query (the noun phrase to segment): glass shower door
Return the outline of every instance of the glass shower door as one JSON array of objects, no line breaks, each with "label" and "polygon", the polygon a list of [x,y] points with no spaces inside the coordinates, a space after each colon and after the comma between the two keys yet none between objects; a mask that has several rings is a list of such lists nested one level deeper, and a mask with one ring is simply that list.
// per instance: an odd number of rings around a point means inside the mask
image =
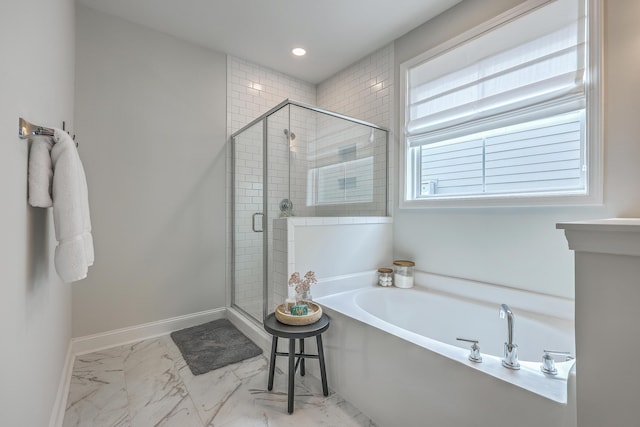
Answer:
[{"label": "glass shower door", "polygon": [[264,119],[235,137],[233,141],[233,212],[232,216],[233,226],[233,265],[232,270],[234,286],[233,287],[232,304],[261,323],[264,317],[265,275],[266,220],[265,216],[264,179]]}]

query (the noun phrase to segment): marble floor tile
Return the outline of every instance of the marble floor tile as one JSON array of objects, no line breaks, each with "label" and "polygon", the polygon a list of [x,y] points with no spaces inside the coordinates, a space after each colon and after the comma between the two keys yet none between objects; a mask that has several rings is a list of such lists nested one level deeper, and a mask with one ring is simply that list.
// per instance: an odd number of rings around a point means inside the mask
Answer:
[{"label": "marble floor tile", "polygon": [[230,366],[234,373],[239,379],[244,380],[254,376],[268,369],[268,359],[263,355],[254,358],[248,359],[240,363],[235,364]]},{"label": "marble floor tile", "polygon": [[175,345],[168,335],[164,341],[166,346],[170,349],[170,353],[174,356],[175,365],[184,384],[195,405],[197,411],[205,426],[212,423],[221,406],[236,389],[241,385],[242,380],[235,375],[233,370],[236,365],[242,365],[242,362],[235,365],[231,365],[196,376],[194,376]]},{"label": "marble floor tile", "polygon": [[376,426],[366,416],[333,391],[327,397],[323,396],[321,382],[310,375],[303,377],[296,375],[295,408],[293,415],[287,413],[287,376],[282,370],[276,369],[273,391],[267,391],[268,359],[262,355],[197,376],[193,375],[169,335],[160,337],[81,356],[75,360],[64,423],[64,427],[153,427],[157,426],[176,427],[253,427],[325,426],[336,427]]},{"label": "marble floor tile", "polygon": [[63,427],[91,425],[118,427],[130,426],[128,407],[128,401],[125,387],[123,359],[121,353],[121,349],[118,348],[77,357],[73,369]]},{"label": "marble floor tile", "polygon": [[129,411],[132,427],[163,426],[198,427],[202,426],[202,421],[176,367],[174,356],[170,352],[162,338],[158,338],[145,341],[132,345],[129,352],[124,358],[124,371],[130,405]]}]

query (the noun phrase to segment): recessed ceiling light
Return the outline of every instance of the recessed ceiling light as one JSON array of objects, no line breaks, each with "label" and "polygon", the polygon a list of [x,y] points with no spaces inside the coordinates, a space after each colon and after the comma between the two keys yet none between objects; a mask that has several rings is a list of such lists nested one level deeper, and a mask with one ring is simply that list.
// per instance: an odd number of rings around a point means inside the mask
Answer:
[{"label": "recessed ceiling light", "polygon": [[292,51],[293,55],[298,56],[303,56],[306,54],[306,50],[305,49],[300,47],[295,47],[297,48],[293,48]]}]

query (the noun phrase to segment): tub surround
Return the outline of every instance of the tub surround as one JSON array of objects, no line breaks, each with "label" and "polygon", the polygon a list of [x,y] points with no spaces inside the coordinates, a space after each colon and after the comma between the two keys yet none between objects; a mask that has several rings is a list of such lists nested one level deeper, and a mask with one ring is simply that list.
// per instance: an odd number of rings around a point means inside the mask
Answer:
[{"label": "tub surround", "polygon": [[[375,271],[366,274],[347,276],[334,280],[324,280],[314,286],[314,298],[332,318],[333,328],[326,333],[325,344],[329,382],[336,390],[382,425],[407,426],[421,425],[426,419],[438,426],[480,425],[511,426],[515,419],[520,426],[549,426],[575,427],[575,375],[572,370],[573,362],[557,363],[559,374],[554,377],[540,373],[542,349],[537,360],[521,360],[522,368],[518,371],[506,369],[501,364],[502,355],[490,355],[480,342],[483,364],[468,361],[469,349],[457,347],[431,339],[392,324],[363,310],[357,303],[358,296],[365,292],[389,293],[389,301],[394,293],[434,293],[451,298],[456,291],[465,296],[455,296],[468,302],[481,295],[488,300],[499,294],[497,301],[510,303],[516,314],[516,324],[525,317],[546,318],[545,312],[561,313],[560,324],[570,322],[573,301],[459,279],[417,272],[415,289],[382,288],[376,285]],[[507,330],[498,317],[498,303],[488,301],[480,304],[495,305],[495,317],[505,341]],[[525,310],[528,298],[534,303]],[[442,325],[449,320],[446,316],[441,319]],[[516,344],[519,339],[516,325]],[[311,374],[318,375],[312,366]],[[340,360],[339,364],[330,361]]]},{"label": "tub surround", "polygon": [[575,251],[576,343],[579,360],[577,364],[580,376],[577,382],[577,418],[579,427],[600,427],[604,425],[630,426],[637,425],[640,414],[637,399],[640,394],[640,372],[632,356],[640,353],[639,328],[637,315],[640,298],[640,218],[615,218],[601,220],[561,223],[556,228],[564,230],[571,250]]},{"label": "tub surround", "polygon": [[[273,253],[272,298],[271,311],[287,298],[287,285],[289,277],[296,271],[303,273],[310,270],[314,271],[321,282],[340,283],[337,288],[330,288],[338,292],[341,286],[349,280],[341,281],[336,279],[349,277],[354,274],[376,270],[382,266],[390,266],[392,258],[391,246],[393,221],[391,217],[290,217],[273,219]],[[316,290],[324,292],[314,285],[312,292],[314,299]]]},{"label": "tub surround", "polygon": [[[413,289],[383,288],[371,284],[370,274],[355,275],[323,282],[317,285],[315,291],[315,301],[332,310],[482,372],[559,403],[567,403],[567,379],[573,366],[573,361],[557,363],[558,375],[550,376],[541,373],[540,368],[543,352],[543,345],[533,344],[534,348],[520,347],[521,368],[519,372],[510,371],[501,365],[502,344],[507,338],[506,321],[500,321],[498,314],[499,301],[512,301],[517,324],[540,322],[544,316],[544,321],[560,332],[553,337],[553,346],[565,347],[570,353],[575,354],[573,342],[572,301],[544,295],[529,295],[532,302],[525,310],[524,304],[527,292],[495,286],[421,272],[417,272],[417,285]],[[463,343],[455,345],[456,332],[452,331],[448,338],[445,332],[440,339],[422,332],[432,328],[424,324],[430,314],[422,310],[438,310],[438,305],[445,304],[449,301],[467,305],[464,319],[455,319],[455,312],[445,313],[433,320],[442,322],[437,328],[444,329],[457,322],[455,330],[470,330],[465,325],[484,321],[480,316],[495,307],[495,321],[486,335],[494,337],[493,342],[479,342],[484,363],[473,363],[468,360],[469,348]],[[530,326],[526,328],[516,326],[515,343],[538,342],[543,341],[525,335],[536,330]],[[385,305],[385,300],[396,305],[399,315],[399,322],[388,319],[394,317],[392,308]],[[564,307],[555,314],[550,314],[548,307]],[[332,290],[341,287],[343,292],[330,294]],[[381,316],[375,315],[376,307],[378,312],[386,313]],[[384,303],[376,304],[376,299]],[[473,310],[476,305],[480,311]],[[416,319],[415,325],[410,323]]]}]

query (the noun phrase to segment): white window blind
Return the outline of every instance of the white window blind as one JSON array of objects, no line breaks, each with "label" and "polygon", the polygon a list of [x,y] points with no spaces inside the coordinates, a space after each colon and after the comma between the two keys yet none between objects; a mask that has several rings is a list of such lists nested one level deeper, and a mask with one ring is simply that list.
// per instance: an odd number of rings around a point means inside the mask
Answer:
[{"label": "white window blind", "polygon": [[408,148],[408,180],[413,182],[408,198],[540,192],[579,192],[585,190],[586,142],[584,120],[586,108],[586,14],[584,0],[555,0],[534,8],[502,24],[407,68],[407,101],[405,119],[405,132]]}]

